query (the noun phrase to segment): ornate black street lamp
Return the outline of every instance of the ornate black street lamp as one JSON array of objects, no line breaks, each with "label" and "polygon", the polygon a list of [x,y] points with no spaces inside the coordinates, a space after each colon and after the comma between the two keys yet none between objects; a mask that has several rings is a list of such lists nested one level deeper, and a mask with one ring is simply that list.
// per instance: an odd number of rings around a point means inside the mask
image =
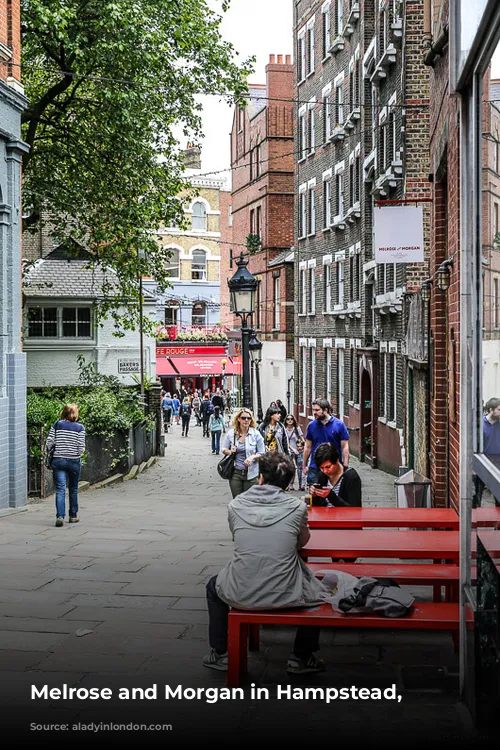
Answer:
[{"label": "ornate black street lamp", "polygon": [[262,343],[258,340],[254,331],[252,331],[249,345],[250,356],[255,368],[255,374],[257,398],[257,418],[260,423],[263,419],[262,401],[261,398],[260,370],[260,366],[262,358]]},{"label": "ornate black street lamp", "polygon": [[228,282],[231,299],[231,312],[242,319],[242,368],[243,390],[243,406],[248,409],[252,408],[250,380],[249,344],[251,329],[248,324],[254,312],[256,291],[259,283],[247,269],[248,261],[242,253],[236,263],[238,267],[236,272]]}]

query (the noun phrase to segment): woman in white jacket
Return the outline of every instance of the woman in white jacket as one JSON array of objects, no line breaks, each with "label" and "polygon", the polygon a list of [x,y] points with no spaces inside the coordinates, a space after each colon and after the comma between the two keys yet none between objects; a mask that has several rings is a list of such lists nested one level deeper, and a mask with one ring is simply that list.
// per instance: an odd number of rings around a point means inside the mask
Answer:
[{"label": "woman in white jacket", "polygon": [[232,426],[226,433],[222,445],[222,451],[225,456],[235,452],[235,467],[233,476],[229,481],[231,492],[233,498],[257,483],[259,473],[256,461],[265,451],[263,438],[257,429],[253,414],[249,409],[243,408],[237,411],[233,419]]}]

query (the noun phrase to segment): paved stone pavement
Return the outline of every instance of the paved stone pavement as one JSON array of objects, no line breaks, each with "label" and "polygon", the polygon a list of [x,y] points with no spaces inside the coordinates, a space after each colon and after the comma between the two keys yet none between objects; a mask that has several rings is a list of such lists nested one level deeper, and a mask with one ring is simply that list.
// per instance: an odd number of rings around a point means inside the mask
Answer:
[{"label": "paved stone pavement", "polygon": [[[55,528],[53,499],[31,503],[27,512],[0,519],[0,702],[4,735],[8,728],[18,735],[32,724],[110,722],[171,723],[167,740],[212,739],[222,745],[265,737],[303,740],[312,737],[384,742],[434,738],[459,743],[472,729],[466,712],[458,701],[458,665],[449,634],[388,631],[322,632],[322,655],[329,667],[323,675],[294,679],[293,686],[386,688],[394,684],[403,701],[346,700],[327,704],[321,700],[277,700],[276,686],[291,684],[283,668],[294,636],[290,630],[270,628],[263,631],[260,653],[251,655],[245,700],[218,701],[163,699],[163,685],[203,688],[225,687],[225,675],[202,668],[201,659],[207,650],[207,619],[204,584],[227,561],[232,548],[227,522],[228,485],[216,475],[216,458],[198,428],[192,426],[189,438],[181,438],[179,428],[169,435],[165,457],[137,479],[103,490],[88,491],[80,496],[80,524]],[[30,700],[31,685],[57,687],[112,688],[112,700]],[[394,478],[355,462],[362,475],[365,504],[395,504]],[[158,685],[158,700],[117,700],[119,687],[147,688]],[[269,689],[269,701],[250,697],[250,683]]]}]

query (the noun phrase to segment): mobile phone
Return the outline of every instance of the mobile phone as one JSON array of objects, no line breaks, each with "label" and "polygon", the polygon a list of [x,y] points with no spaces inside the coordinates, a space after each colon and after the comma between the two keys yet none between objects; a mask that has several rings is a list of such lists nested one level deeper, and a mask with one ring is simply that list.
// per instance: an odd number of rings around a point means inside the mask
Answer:
[{"label": "mobile phone", "polygon": [[324,489],[326,488],[322,485],[318,483],[317,483],[312,486],[319,489]]}]

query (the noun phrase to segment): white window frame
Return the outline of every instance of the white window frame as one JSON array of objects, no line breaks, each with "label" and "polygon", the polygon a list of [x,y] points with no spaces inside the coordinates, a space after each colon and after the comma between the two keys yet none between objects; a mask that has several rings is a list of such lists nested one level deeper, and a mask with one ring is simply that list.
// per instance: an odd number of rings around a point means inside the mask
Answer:
[{"label": "white window frame", "polygon": [[[192,252],[191,271],[191,281],[195,283],[202,282],[206,282],[208,277],[208,255],[207,251],[201,248],[194,248]],[[194,268],[194,257],[196,253],[200,256],[203,255],[204,259],[204,264],[197,269]],[[199,278],[194,278],[194,273],[199,274]]]},{"label": "white window frame", "polygon": [[302,395],[302,399],[301,397],[303,411],[301,412],[301,416],[305,416],[307,411],[307,349],[305,346],[301,346],[301,375]]},{"label": "white window frame", "polygon": [[[208,213],[207,208],[204,202],[199,200],[194,202],[191,211],[191,225],[192,231],[197,232],[207,232],[207,215]],[[194,210],[197,205],[202,206],[204,210],[204,214],[200,216],[195,216]],[[203,226],[201,227],[195,227],[195,220],[202,220]]]},{"label": "white window frame", "polygon": [[343,0],[336,0],[336,28],[337,36],[341,35],[343,30]]},{"label": "white window frame", "polygon": [[341,126],[344,124],[344,106],[345,108],[343,93],[343,81],[335,85],[335,96],[336,118],[336,125]]},{"label": "white window frame", "polygon": [[281,309],[280,296],[281,291],[280,288],[280,276],[273,278],[273,285],[274,307],[274,324],[273,328],[276,330],[280,330],[280,307]]},{"label": "white window frame", "polygon": [[307,155],[307,133],[306,110],[302,108],[299,112],[299,161],[305,159]]},{"label": "white window frame", "polygon": [[331,264],[324,264],[324,313],[332,313],[332,287],[331,268]]},{"label": "white window frame", "polygon": [[323,51],[323,59],[328,57],[331,44],[331,11],[330,4],[329,2],[322,7],[322,20],[323,24],[322,29]]},{"label": "white window frame", "polygon": [[303,29],[298,35],[298,77],[299,78],[298,82],[299,84],[305,80],[306,76],[306,50],[305,29]]},{"label": "white window frame", "polygon": [[314,106],[310,106],[308,112],[308,141],[309,139],[308,147],[309,145],[308,151],[309,155],[314,154],[315,150],[316,133],[315,122],[315,113]]},{"label": "white window frame", "polygon": [[306,206],[307,199],[306,190],[299,192],[299,238],[304,238],[307,233],[307,204]]},{"label": "white window frame", "polygon": [[331,182],[331,178],[323,179],[323,228],[328,230],[331,226],[332,220],[332,197]]},{"label": "white window frame", "polygon": [[306,315],[307,311],[307,287],[306,268],[302,268],[299,270],[300,284],[300,290],[301,294],[300,299],[300,315]]},{"label": "white window frame", "polygon": [[308,61],[308,75],[314,74],[315,66],[315,28],[314,23],[308,27],[307,34]]},{"label": "white window frame", "polygon": [[336,215],[339,219],[343,219],[345,214],[344,207],[344,174],[342,171],[337,173],[335,177],[336,181],[336,204],[337,211]]},{"label": "white window frame", "polygon": [[316,311],[316,286],[315,267],[311,265],[308,269],[308,315],[315,315]]},{"label": "white window frame", "polygon": [[330,139],[332,132],[332,120],[331,103],[330,94],[323,96],[323,105],[324,127],[324,142],[327,143]]},{"label": "white window frame", "polygon": [[344,304],[344,261],[338,260],[336,261],[337,279],[337,304],[341,306],[343,310]]},{"label": "white window frame", "polygon": [[307,232],[308,236],[313,236],[316,232],[316,220],[315,197],[315,187],[309,187],[308,190],[307,201],[308,213],[308,217]]}]

